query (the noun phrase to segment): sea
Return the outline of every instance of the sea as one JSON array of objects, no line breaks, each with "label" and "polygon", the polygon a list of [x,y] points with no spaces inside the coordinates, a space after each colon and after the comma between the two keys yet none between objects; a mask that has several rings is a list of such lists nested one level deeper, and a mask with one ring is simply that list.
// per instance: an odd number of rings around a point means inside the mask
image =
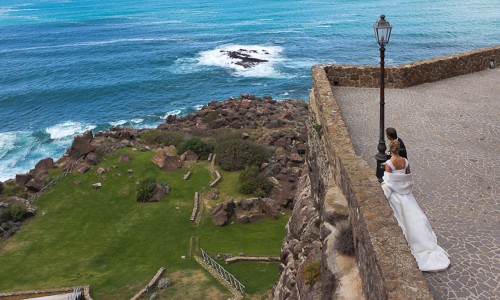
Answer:
[{"label": "sea", "polygon": [[[500,44],[500,0],[389,0],[383,1],[363,0],[143,0],[0,0],[0,181],[12,178],[17,174],[26,172],[44,157],[59,158],[71,144],[73,137],[87,130],[105,130],[111,126],[156,127],[169,115],[181,115],[193,112],[209,101],[227,99],[245,93],[282,99],[307,99],[311,88],[311,66],[319,64],[379,65],[379,49],[374,36],[373,25],[383,13],[394,28],[386,52],[386,65],[396,65]],[[255,58],[266,61],[246,69],[226,53],[241,50]]]}]

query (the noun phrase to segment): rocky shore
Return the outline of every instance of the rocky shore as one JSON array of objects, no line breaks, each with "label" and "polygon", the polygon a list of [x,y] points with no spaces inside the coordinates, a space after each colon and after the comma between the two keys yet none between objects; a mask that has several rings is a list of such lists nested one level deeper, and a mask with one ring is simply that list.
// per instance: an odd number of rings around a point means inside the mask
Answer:
[{"label": "rocky shore", "polygon": [[[0,184],[0,191],[9,187],[19,191],[14,195],[6,196],[0,192],[0,216],[13,205],[24,205],[30,214],[35,214],[33,200],[35,195],[42,192],[52,179],[50,175],[53,171],[86,173],[108,154],[122,147],[133,147],[146,151],[153,151],[157,152],[165,146],[148,143],[140,138],[142,132],[153,130],[181,132],[186,137],[204,137],[228,131],[239,135],[241,139],[255,142],[268,148],[272,154],[270,160],[259,165],[259,173],[265,175],[274,186],[267,198],[255,201],[261,208],[272,216],[281,208],[293,208],[294,199],[305,158],[307,138],[305,123],[307,116],[307,103],[300,100],[289,100],[277,101],[269,97],[261,98],[253,95],[243,94],[239,97],[221,101],[213,101],[203,106],[201,110],[182,117],[171,115],[166,118],[166,122],[153,129],[138,130],[130,127],[112,127],[108,130],[95,133],[88,131],[82,135],[76,136],[64,155],[56,161],[51,158],[45,158],[38,162],[32,170],[24,174],[17,174],[15,178]],[[12,235],[20,226],[19,222],[8,221],[0,224],[0,238],[6,238]],[[191,153],[175,156],[175,146],[172,156],[176,162],[186,159]],[[248,220],[240,215],[240,219]],[[232,218],[230,213],[226,218]],[[225,211],[219,207],[218,211]],[[241,207],[240,201],[237,206]]]}]

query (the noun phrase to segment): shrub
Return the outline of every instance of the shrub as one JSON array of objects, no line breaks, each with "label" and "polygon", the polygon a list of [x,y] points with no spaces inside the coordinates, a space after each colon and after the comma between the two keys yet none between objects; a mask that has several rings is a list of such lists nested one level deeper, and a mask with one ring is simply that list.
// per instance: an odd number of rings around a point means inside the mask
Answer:
[{"label": "shrub", "polygon": [[27,211],[27,208],[23,205],[10,205],[4,213],[0,217],[1,222],[5,222],[11,220],[15,222],[22,220],[25,215]]},{"label": "shrub", "polygon": [[321,272],[321,261],[317,260],[319,261],[312,262],[307,265],[306,264],[304,277],[305,279],[305,284],[308,285],[313,285],[320,276]]},{"label": "shrub", "polygon": [[207,159],[209,154],[213,151],[213,146],[204,142],[204,141],[199,138],[195,137],[189,139],[180,145],[177,149],[178,154],[181,154],[188,150],[192,150],[200,156],[200,159],[205,160]]},{"label": "shrub", "polygon": [[350,222],[342,222],[339,227],[339,231],[335,244],[335,249],[340,253],[344,255],[354,256],[355,252],[353,234],[352,226],[351,226]]},{"label": "shrub", "polygon": [[153,130],[142,131],[138,136],[147,143],[152,144],[160,144],[166,146],[173,145],[177,148],[184,140],[184,136],[181,132],[152,129]]},{"label": "shrub", "polygon": [[254,165],[248,166],[240,173],[239,181],[240,181],[239,191],[244,194],[252,194],[258,197],[263,197],[267,196],[273,187],[273,184],[269,182],[267,178],[258,172],[258,167]]},{"label": "shrub", "polygon": [[202,120],[203,123],[207,123],[208,124],[214,121],[219,115],[219,110],[213,110],[215,111],[211,111],[205,115],[205,116]]},{"label": "shrub", "polygon": [[244,140],[237,138],[231,138],[233,139],[219,140],[215,147],[215,152],[217,156],[217,163],[223,170],[230,171],[240,170],[249,165],[259,165],[269,159],[271,155],[269,150],[263,146],[250,141]]},{"label": "shrub", "polygon": [[141,180],[138,186],[137,193],[137,201],[142,202],[147,202],[154,194],[156,183],[155,179],[151,177]]}]

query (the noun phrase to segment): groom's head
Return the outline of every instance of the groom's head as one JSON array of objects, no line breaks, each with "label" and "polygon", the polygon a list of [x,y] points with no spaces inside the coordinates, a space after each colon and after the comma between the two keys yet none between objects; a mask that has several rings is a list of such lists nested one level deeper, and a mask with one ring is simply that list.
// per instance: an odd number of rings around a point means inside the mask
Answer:
[{"label": "groom's head", "polygon": [[397,140],[397,134],[396,129],[395,129],[391,127],[390,127],[386,129],[386,134],[387,138],[391,141],[393,140]]}]

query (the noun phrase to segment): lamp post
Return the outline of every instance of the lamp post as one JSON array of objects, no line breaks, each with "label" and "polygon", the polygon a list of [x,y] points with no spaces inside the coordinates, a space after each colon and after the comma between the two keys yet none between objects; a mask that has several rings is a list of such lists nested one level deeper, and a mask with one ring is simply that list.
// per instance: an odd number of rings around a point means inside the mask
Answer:
[{"label": "lamp post", "polygon": [[375,33],[377,42],[380,47],[380,117],[380,123],[379,140],[377,148],[378,152],[375,156],[377,163],[376,175],[378,178],[379,182],[382,182],[382,178],[384,173],[384,167],[383,163],[387,160],[386,147],[384,135],[385,102],[384,97],[384,80],[385,76],[384,63],[385,47],[389,42],[392,27],[389,22],[385,20],[385,15],[381,15],[379,20],[375,23],[374,28]]}]

